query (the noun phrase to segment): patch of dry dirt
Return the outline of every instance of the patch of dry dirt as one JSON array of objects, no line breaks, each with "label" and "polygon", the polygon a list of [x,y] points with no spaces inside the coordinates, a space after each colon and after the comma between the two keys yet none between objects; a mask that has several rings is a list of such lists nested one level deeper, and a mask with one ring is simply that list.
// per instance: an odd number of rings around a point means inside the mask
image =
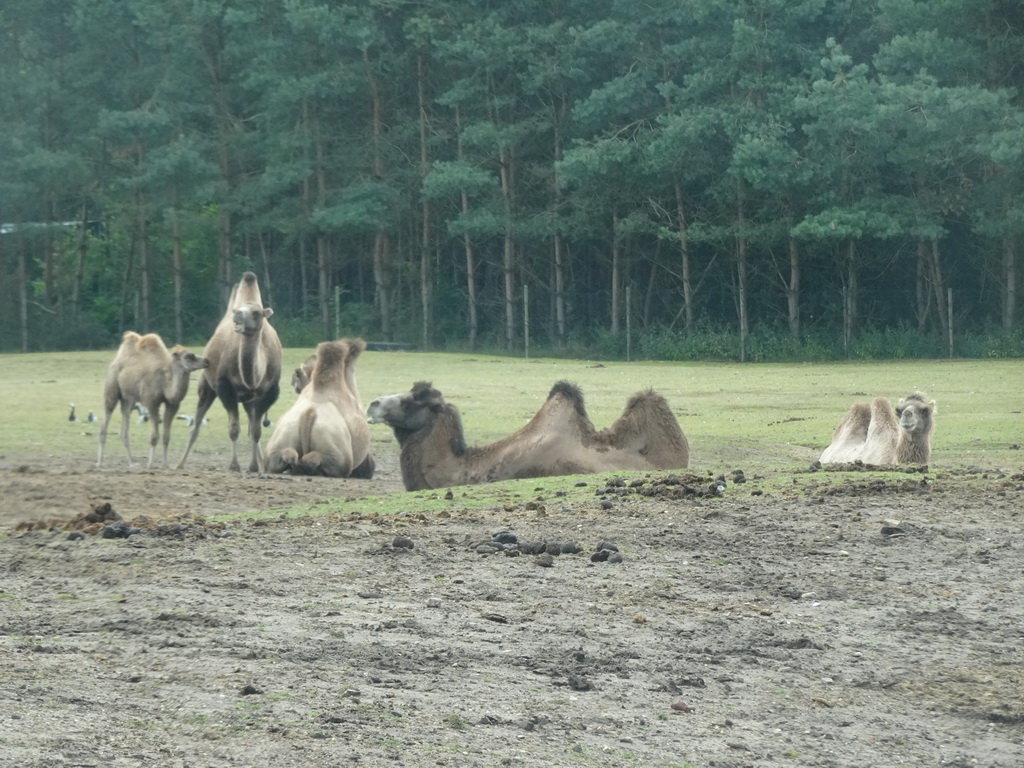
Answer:
[{"label": "patch of dry dirt", "polygon": [[[22,459],[22,466],[0,466],[1,523],[12,535],[0,541],[0,699],[0,765],[7,766],[464,766],[1018,766],[1024,764],[1024,475],[934,472],[866,481],[852,471],[838,490],[803,475],[793,494],[765,493],[755,478],[712,492],[700,478],[657,475],[635,486],[595,475],[591,499],[567,507],[558,497],[507,508],[422,513],[412,508],[394,517],[329,516],[210,525],[205,516],[400,489],[396,468],[385,464],[374,482],[237,477],[212,464],[180,472],[103,470]],[[584,551],[541,559],[532,544],[572,541]],[[594,561],[599,543],[615,543],[623,562]],[[143,530],[103,535],[115,513]]]}]

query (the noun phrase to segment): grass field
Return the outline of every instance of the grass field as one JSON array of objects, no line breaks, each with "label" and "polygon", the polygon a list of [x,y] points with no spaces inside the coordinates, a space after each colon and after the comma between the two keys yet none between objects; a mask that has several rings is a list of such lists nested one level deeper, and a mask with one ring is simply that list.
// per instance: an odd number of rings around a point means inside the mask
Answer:
[{"label": "grass field", "polygon": [[[552,383],[563,377],[582,386],[592,421],[601,429],[619,415],[629,394],[651,386],[666,396],[691,443],[691,467],[721,471],[736,467],[748,471],[805,467],[828,444],[834,425],[852,402],[882,395],[895,399],[920,389],[939,403],[931,464],[936,467],[971,467],[1010,470],[1024,465],[1024,455],[1017,446],[1024,444],[1024,360],[911,361],[829,364],[597,363],[586,361],[407,352],[365,352],[359,363],[358,378],[363,405],[378,395],[407,391],[415,380],[430,380],[461,410],[468,443],[477,445],[499,438],[524,424],[542,403]],[[103,378],[115,351],[0,355],[0,401],[3,405],[0,453],[9,466],[25,455],[83,460],[94,459],[99,424],[84,423],[89,410],[101,415]],[[310,353],[310,349],[288,349],[285,354],[282,395],[270,416],[279,417],[296,398],[287,385],[292,370]],[[222,450],[226,420],[219,403],[212,408],[210,429],[220,432],[216,440],[199,438],[197,454],[213,443]],[[180,456],[186,435],[184,424],[178,421],[171,446],[172,458]],[[135,424],[132,434],[137,453],[143,453],[149,426]],[[195,376],[181,413],[195,411]],[[74,402],[82,423],[68,423],[68,402]],[[384,442],[390,430],[376,425],[374,439]],[[120,417],[115,413],[111,427],[114,442]],[[396,450],[393,440],[380,450]]]}]

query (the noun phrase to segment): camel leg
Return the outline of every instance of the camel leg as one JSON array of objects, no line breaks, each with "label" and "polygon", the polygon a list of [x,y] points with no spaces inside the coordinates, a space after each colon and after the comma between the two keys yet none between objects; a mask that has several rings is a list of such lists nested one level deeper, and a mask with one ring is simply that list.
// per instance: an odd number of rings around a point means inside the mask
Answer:
[{"label": "camel leg", "polygon": [[159,406],[149,409],[150,414],[151,430],[147,469],[152,469],[156,448],[159,441],[160,435],[160,425],[161,421],[159,411]]},{"label": "camel leg", "polygon": [[197,438],[205,415],[216,398],[217,394],[213,387],[209,384],[204,376],[200,378],[198,389],[198,404],[194,423],[190,432],[189,442],[183,455],[177,467],[179,469],[183,468]]},{"label": "camel leg", "polygon": [[130,443],[130,427],[132,403],[128,401],[121,401],[122,420],[120,434],[120,438],[127,451],[129,468],[135,464],[132,454]]},{"label": "camel leg", "polygon": [[168,460],[169,446],[171,426],[179,409],[177,404],[166,403],[163,419],[163,438],[162,442],[163,452],[163,464],[164,468],[168,468]]},{"label": "camel leg", "polygon": [[275,382],[257,401],[246,404],[245,408],[249,418],[249,429],[248,433],[252,444],[252,452],[249,471],[255,473],[262,472],[264,463],[260,443],[262,432],[262,423],[271,406],[276,402],[279,396],[279,385]]},{"label": "camel leg", "polygon": [[114,407],[105,408],[105,412],[99,436],[99,441],[98,454],[96,466],[98,468],[102,465],[105,449],[105,445],[109,424],[113,414]]},{"label": "camel leg", "polygon": [[352,470],[351,477],[365,479],[372,479],[375,471],[375,463],[371,455],[367,454],[367,455],[363,462]]}]

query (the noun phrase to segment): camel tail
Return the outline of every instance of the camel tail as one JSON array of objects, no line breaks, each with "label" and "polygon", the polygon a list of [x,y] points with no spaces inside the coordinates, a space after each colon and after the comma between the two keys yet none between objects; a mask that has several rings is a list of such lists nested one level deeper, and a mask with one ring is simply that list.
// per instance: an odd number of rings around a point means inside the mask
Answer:
[{"label": "camel tail", "polygon": [[581,389],[576,385],[564,380],[559,380],[554,384],[549,393],[547,399],[550,400],[556,396],[560,396],[572,403],[577,413],[587,419],[587,415],[583,395]]},{"label": "camel tail", "polygon": [[312,449],[312,432],[316,419],[316,412],[314,408],[310,407],[305,410],[300,418],[298,436],[298,442],[299,446],[298,451],[299,456],[306,456]]}]

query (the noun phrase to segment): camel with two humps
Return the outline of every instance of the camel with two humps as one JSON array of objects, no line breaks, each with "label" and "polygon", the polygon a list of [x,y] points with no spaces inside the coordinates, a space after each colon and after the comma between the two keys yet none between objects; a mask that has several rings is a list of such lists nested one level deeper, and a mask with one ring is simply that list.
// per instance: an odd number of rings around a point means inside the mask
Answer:
[{"label": "camel with two humps", "polygon": [[830,445],[824,451],[819,460],[822,464],[856,462],[878,465],[927,464],[930,459],[932,435],[937,408],[934,400],[929,401],[921,392],[915,392],[900,401],[895,409],[887,398],[878,397],[871,403],[855,403],[835,428]]},{"label": "camel with two humps", "polygon": [[248,418],[248,434],[251,445],[250,472],[263,471],[263,458],[260,444],[264,417],[278,398],[282,361],[282,347],[277,332],[268,322],[274,311],[263,304],[257,276],[247,271],[232,291],[227,309],[203,351],[210,364],[200,380],[198,390],[199,401],[188,444],[177,468],[183,468],[198,437],[205,416],[215,399],[220,399],[228,414],[231,449],[230,470],[240,471],[237,442],[240,431],[239,406],[243,406]]},{"label": "camel with two humps", "polygon": [[637,393],[629,400],[624,411],[610,428],[598,431],[588,417],[580,388],[563,380],[551,388],[546,401],[528,423],[508,437],[483,447],[467,447],[458,409],[428,382],[416,382],[410,392],[376,398],[366,410],[371,423],[384,423],[392,428],[400,447],[400,464],[405,488],[410,491],[490,482],[508,479],[590,473],[619,470],[685,469],[689,462],[689,443],[664,397],[651,390]]},{"label": "camel with two humps", "polygon": [[299,370],[308,370],[308,383],[300,388],[298,400],[279,420],[265,450],[267,472],[336,477],[372,478],[374,470],[374,462],[369,452],[371,436],[367,421],[363,414],[355,379],[355,363],[367,345],[361,338],[319,343],[316,353]]},{"label": "camel with two humps", "polygon": [[163,466],[167,466],[171,426],[182,401],[187,393],[192,371],[207,369],[208,361],[179,345],[169,352],[160,336],[152,333],[143,335],[128,330],[123,336],[118,352],[109,367],[104,387],[104,415],[99,436],[97,467],[102,465],[108,428],[114,409],[120,405],[122,419],[120,437],[127,451],[129,465],[134,463],[130,443],[130,416],[133,409],[140,407],[150,414],[151,433],[148,466],[152,467],[163,424]]}]

